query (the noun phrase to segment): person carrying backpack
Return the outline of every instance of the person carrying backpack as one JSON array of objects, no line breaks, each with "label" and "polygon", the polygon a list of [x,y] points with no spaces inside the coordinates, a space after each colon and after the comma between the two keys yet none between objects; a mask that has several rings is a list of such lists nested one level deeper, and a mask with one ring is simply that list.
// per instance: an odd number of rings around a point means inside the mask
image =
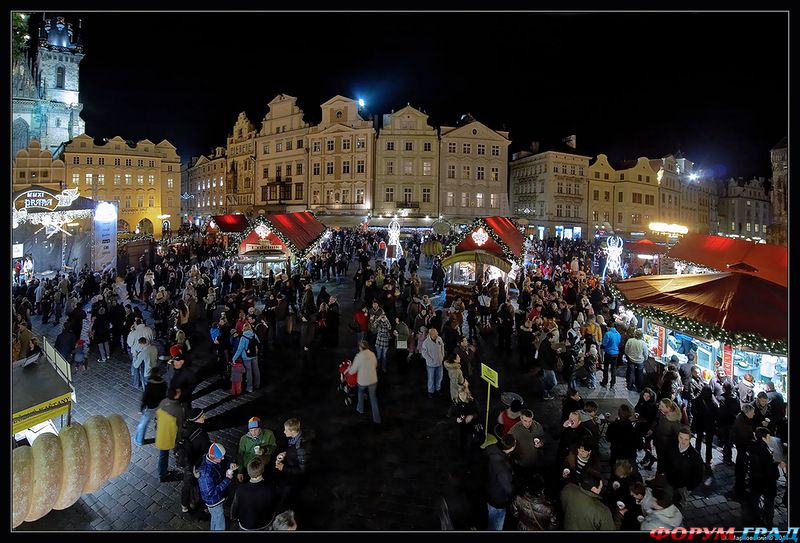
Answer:
[{"label": "person carrying backpack", "polygon": [[243,332],[232,360],[235,363],[240,358],[246,370],[247,392],[253,392],[253,390],[260,387],[260,373],[257,359],[258,353],[258,340],[255,335],[250,324],[246,323],[243,327]]}]

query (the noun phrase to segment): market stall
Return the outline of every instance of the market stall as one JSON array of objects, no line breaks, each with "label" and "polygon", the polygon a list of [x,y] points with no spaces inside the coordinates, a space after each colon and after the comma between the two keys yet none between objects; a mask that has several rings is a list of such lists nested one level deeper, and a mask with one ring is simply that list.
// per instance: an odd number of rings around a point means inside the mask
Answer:
[{"label": "market stall", "polygon": [[643,239],[623,246],[629,255],[629,266],[628,271],[630,275],[636,275],[640,273],[647,275],[660,273],[662,256],[670,249],[667,246],[658,244],[648,239]]},{"label": "market stall", "polygon": [[495,278],[512,278],[522,264],[524,240],[523,235],[509,219],[504,217],[475,218],[442,252],[442,265],[446,271],[448,283],[460,285],[470,285],[475,283],[478,278],[483,278],[484,283]]},{"label": "market stall", "polygon": [[772,380],[779,391],[786,394],[788,318],[788,288],[746,273],[729,272],[710,274],[644,276],[617,282],[610,288],[623,306],[641,316],[644,332],[652,353],[664,364],[675,354],[682,363],[690,351],[696,351],[696,361],[707,377],[711,377],[719,362],[736,381],[747,373],[752,374],[757,383]]},{"label": "market stall", "polygon": [[219,233],[225,236],[225,245],[227,253],[240,265],[243,277],[248,278],[267,276],[270,269],[277,273],[291,266],[292,262],[302,258],[314,247],[328,229],[309,212],[298,212],[285,214],[259,215],[252,218],[240,214],[218,215],[213,218]]}]

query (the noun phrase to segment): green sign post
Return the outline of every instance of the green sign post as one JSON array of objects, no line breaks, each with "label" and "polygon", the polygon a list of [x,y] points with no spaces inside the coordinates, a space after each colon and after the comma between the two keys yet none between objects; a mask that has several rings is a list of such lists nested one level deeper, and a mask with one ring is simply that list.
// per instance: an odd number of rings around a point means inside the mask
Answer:
[{"label": "green sign post", "polygon": [[486,407],[485,441],[481,446],[481,448],[485,448],[497,442],[497,440],[494,435],[488,432],[489,424],[489,416],[490,396],[492,387],[498,388],[498,372],[482,362],[481,367],[481,376],[488,384]]}]

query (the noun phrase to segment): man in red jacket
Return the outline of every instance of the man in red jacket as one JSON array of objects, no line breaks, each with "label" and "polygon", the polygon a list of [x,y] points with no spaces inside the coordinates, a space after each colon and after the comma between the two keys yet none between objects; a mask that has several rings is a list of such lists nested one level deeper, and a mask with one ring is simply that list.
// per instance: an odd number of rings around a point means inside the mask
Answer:
[{"label": "man in red jacket", "polygon": [[358,329],[353,329],[356,333],[356,345],[358,346],[360,342],[364,340],[368,331],[369,319],[367,306],[366,306],[361,309],[354,312],[354,321]]}]

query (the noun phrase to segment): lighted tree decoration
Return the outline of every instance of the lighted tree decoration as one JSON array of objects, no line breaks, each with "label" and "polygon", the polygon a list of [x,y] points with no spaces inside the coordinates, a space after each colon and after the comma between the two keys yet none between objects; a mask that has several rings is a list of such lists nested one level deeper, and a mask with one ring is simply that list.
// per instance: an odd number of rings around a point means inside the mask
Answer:
[{"label": "lighted tree decoration", "polygon": [[400,259],[403,253],[402,247],[400,241],[400,234],[401,228],[399,223],[395,218],[388,224],[389,245],[395,247],[394,254],[394,259]]}]

